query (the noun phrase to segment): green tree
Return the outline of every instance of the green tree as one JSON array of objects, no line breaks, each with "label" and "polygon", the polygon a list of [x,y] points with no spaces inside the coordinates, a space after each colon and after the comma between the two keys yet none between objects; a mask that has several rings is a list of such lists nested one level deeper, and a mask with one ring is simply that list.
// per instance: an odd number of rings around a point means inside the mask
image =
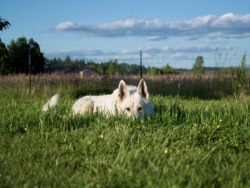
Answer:
[{"label": "green tree", "polygon": [[108,63],[107,70],[106,69],[106,74],[112,75],[116,75],[120,74],[120,68],[117,60],[112,61],[111,59]]},{"label": "green tree", "polygon": [[102,74],[104,74],[105,70],[104,63],[99,63],[97,66],[97,71]]},{"label": "green tree", "polygon": [[163,73],[168,74],[176,73],[175,72],[175,71],[168,63],[167,65],[162,67],[162,69]]},{"label": "green tree", "polygon": [[24,72],[24,71],[26,68],[28,73],[28,53],[29,49],[27,41],[27,39],[23,37],[19,38],[18,37],[17,41],[11,40],[10,44],[7,46],[9,54],[9,72],[13,73],[17,73]]},{"label": "green tree", "polygon": [[14,73],[28,73],[29,69],[29,54],[31,58],[31,69],[32,73],[36,73],[43,72],[44,70],[45,60],[43,55],[44,54],[40,52],[40,49],[39,44],[32,39],[28,41],[25,37],[21,37],[16,40],[15,42],[13,39],[7,47],[9,56],[8,68],[9,66],[9,72]]},{"label": "green tree", "polygon": [[65,61],[65,65],[68,66],[72,65],[72,61],[70,57],[71,56],[66,56]]},{"label": "green tree", "polygon": [[194,65],[193,63],[192,71],[195,73],[200,74],[204,74],[205,72],[204,65],[204,61],[202,56],[198,56],[196,59]]},{"label": "green tree", "polygon": [[87,62],[87,66],[85,67],[96,70],[97,66],[97,64],[93,61],[92,60]]},{"label": "green tree", "polygon": [[159,69],[155,68],[157,67],[153,67],[149,69],[147,73],[149,75],[155,75],[159,74]]},{"label": "green tree", "polygon": [[0,74],[4,74],[8,73],[7,67],[8,57],[8,52],[6,47],[4,43],[0,40]]},{"label": "green tree", "polygon": [[11,22],[6,21],[8,20],[2,19],[0,16],[0,31],[1,31],[8,28],[11,24],[9,23]]},{"label": "green tree", "polygon": [[74,65],[73,66],[80,69],[84,69],[86,65],[84,60],[82,58],[81,60],[75,59],[74,61]]},{"label": "green tree", "polygon": [[44,72],[45,61],[44,54],[41,52],[39,44],[35,41],[34,40],[32,37],[31,40],[30,38],[28,42],[29,48],[29,52],[31,55],[31,65],[32,71],[33,73],[37,73]]}]

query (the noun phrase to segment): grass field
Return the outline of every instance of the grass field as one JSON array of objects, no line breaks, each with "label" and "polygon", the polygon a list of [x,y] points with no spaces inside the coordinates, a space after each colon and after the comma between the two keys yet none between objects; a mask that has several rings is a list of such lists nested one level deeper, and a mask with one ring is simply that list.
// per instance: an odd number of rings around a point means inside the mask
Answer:
[{"label": "grass field", "polygon": [[[87,92],[94,92],[96,87],[102,87],[94,84],[91,89],[83,86],[77,89],[74,84],[70,88],[67,84],[59,83],[45,83],[32,88],[31,96],[22,82],[4,82],[0,88],[0,177],[0,187],[231,187],[250,187],[250,101],[247,97],[243,100],[228,99],[212,100],[202,100],[195,98],[184,99],[177,97],[155,94],[151,97],[156,111],[156,116],[150,119],[139,122],[120,117],[114,117],[106,118],[103,114],[98,114],[81,117],[73,117],[69,116],[70,109],[76,97]],[[56,111],[51,111],[45,114],[41,112],[42,105],[47,101],[48,97],[58,91],[63,94],[61,102]],[[98,93],[105,93],[116,87],[111,84],[105,83],[113,88],[104,88]]]}]

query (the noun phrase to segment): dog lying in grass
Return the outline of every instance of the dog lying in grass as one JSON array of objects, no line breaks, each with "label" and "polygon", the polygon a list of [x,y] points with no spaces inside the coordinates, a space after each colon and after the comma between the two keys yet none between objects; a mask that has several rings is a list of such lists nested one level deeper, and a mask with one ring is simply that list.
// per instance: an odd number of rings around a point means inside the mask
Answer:
[{"label": "dog lying in grass", "polygon": [[[149,94],[146,83],[142,78],[137,86],[127,86],[125,82],[122,79],[120,82],[117,89],[114,90],[112,94],[107,95],[91,96],[85,96],[79,99],[73,104],[72,109],[72,115],[83,115],[90,112],[96,112],[98,111],[108,115],[122,115],[133,118],[137,119],[141,119],[143,117],[147,117],[151,116],[155,114],[154,109],[150,100]],[[49,108],[55,108],[59,101],[60,97],[57,93],[43,106],[42,110],[46,112]]]}]

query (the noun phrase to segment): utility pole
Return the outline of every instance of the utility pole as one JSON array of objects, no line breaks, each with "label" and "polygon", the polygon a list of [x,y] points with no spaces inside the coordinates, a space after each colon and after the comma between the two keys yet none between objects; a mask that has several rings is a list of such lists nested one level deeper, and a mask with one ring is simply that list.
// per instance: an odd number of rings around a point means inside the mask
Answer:
[{"label": "utility pole", "polygon": [[142,50],[140,50],[140,76],[142,80]]},{"label": "utility pole", "polygon": [[29,44],[29,84],[30,96],[31,94],[31,52],[32,44]]},{"label": "utility pole", "polygon": [[31,55],[29,51],[29,86],[30,96],[31,94]]}]

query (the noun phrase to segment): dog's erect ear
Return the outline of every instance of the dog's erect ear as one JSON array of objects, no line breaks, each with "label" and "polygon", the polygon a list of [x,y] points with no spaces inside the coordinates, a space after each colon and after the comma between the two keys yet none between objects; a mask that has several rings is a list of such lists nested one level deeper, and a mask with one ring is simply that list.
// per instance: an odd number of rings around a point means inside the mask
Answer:
[{"label": "dog's erect ear", "polygon": [[127,97],[130,95],[128,88],[126,84],[123,80],[121,80],[118,87],[118,98],[119,102],[121,102]]},{"label": "dog's erect ear", "polygon": [[149,98],[149,94],[147,88],[146,82],[142,79],[141,79],[138,85],[137,89],[137,93],[143,98],[147,101]]}]

